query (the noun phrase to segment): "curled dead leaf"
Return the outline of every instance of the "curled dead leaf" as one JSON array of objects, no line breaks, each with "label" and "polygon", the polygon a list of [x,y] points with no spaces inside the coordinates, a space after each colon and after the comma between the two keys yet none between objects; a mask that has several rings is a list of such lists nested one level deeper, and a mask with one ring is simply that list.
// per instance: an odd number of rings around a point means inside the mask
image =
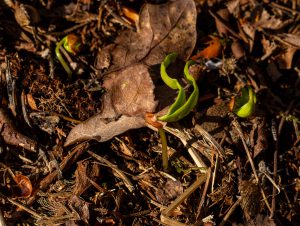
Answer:
[{"label": "curled dead leaf", "polygon": [[0,135],[6,144],[22,147],[27,150],[30,151],[35,151],[37,144],[35,141],[24,135],[17,130],[12,121],[9,117],[7,113],[1,108],[0,109]]},{"label": "curled dead leaf", "polygon": [[139,14],[134,10],[128,7],[123,6],[122,8],[122,12],[126,18],[128,20],[134,25],[138,24],[139,18]]},{"label": "curled dead leaf", "polygon": [[32,93],[31,95],[30,93],[26,95],[27,99],[27,102],[31,109],[31,110],[38,111],[38,109],[35,101],[32,95]]},{"label": "curled dead leaf", "polygon": [[209,59],[217,57],[221,54],[222,49],[222,45],[221,40],[217,37],[211,36],[211,40],[207,42],[208,46],[197,54],[195,56],[191,57],[192,60],[196,60],[201,57],[203,57],[207,59]]},{"label": "curled dead leaf", "polygon": [[23,197],[27,198],[30,197],[31,194],[33,189],[32,186],[31,182],[29,178],[23,175],[19,174],[17,174],[13,179],[17,184],[19,189],[17,194],[19,197]]}]

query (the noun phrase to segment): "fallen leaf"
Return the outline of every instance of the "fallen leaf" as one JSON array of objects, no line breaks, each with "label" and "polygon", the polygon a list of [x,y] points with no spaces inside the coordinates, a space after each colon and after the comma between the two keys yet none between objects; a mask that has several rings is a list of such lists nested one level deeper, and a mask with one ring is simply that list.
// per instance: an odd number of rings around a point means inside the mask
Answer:
[{"label": "fallen leaf", "polygon": [[[127,68],[117,73],[111,73],[104,82],[104,86],[108,89],[107,93],[103,96],[103,109],[101,113],[90,118],[89,119],[73,128],[66,139],[65,146],[78,142],[86,140],[94,139],[100,142],[106,141],[130,129],[140,128],[146,125],[143,117],[146,112],[153,112],[156,107],[156,102],[154,99],[154,86],[148,71],[145,65],[140,64],[139,66],[135,65]],[[138,72],[134,70],[138,68]]]},{"label": "fallen leaf", "polygon": [[[65,146],[89,139],[94,139],[100,142],[106,141],[130,129],[139,128],[145,126],[145,121],[144,117],[147,112],[153,113],[160,109],[164,105],[165,97],[155,95],[158,88],[153,82],[158,73],[153,76],[153,67],[161,63],[166,55],[172,52],[177,52],[180,59],[184,60],[188,59],[195,46],[196,40],[196,10],[194,0],[176,0],[164,4],[156,5],[146,4],[140,13],[138,31],[127,30],[123,32],[116,39],[115,43],[104,48],[97,57],[96,64],[96,68],[103,68],[103,59],[110,58],[110,66],[104,78],[103,86],[107,90],[102,99],[103,107],[102,112],[94,116],[73,128],[66,139]],[[169,94],[172,93],[165,85],[163,89],[168,89]]]}]

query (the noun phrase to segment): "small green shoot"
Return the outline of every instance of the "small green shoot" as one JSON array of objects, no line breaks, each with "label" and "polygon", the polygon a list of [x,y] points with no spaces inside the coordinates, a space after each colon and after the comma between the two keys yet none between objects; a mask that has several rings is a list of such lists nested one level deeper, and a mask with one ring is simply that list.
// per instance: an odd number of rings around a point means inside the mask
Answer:
[{"label": "small green shoot", "polygon": [[[167,114],[157,118],[161,121],[170,122],[175,122],[183,118],[189,114],[196,105],[198,100],[199,94],[199,90],[196,82],[193,76],[189,72],[189,66],[193,65],[195,61],[188,61],[184,68],[184,76],[187,81],[192,85],[194,89],[192,93],[186,101],[186,95],[184,90],[177,79],[172,78],[167,74],[166,69],[177,57],[177,53],[172,53],[167,55],[161,65],[160,71],[162,80],[171,88],[175,90],[178,90],[178,94],[176,99],[174,103],[170,107]],[[167,171],[168,165],[167,142],[165,132],[162,127],[158,129],[161,138],[162,148],[162,162],[164,170]]]},{"label": "small green shoot", "polygon": [[178,121],[188,115],[196,105],[198,100],[199,94],[199,90],[195,80],[188,70],[190,66],[194,64],[194,61],[188,61],[185,66],[184,69],[184,75],[186,80],[192,85],[194,89],[192,93],[189,97],[187,101],[186,100],[186,96],[184,91],[182,87],[179,83],[177,79],[174,79],[170,78],[166,72],[166,68],[170,63],[176,59],[177,55],[177,54],[173,53],[168,55],[162,63],[161,66],[161,76],[163,80],[170,88],[179,90],[178,95],[175,101],[171,106],[167,114],[158,118],[159,120],[167,122],[174,122]]},{"label": "small green shoot", "polygon": [[76,35],[72,34],[68,34],[70,35],[65,36],[56,46],[55,50],[56,56],[60,62],[64,69],[67,73],[68,74],[68,78],[70,79],[72,75],[72,71],[68,64],[63,58],[62,54],[60,52],[60,48],[63,46],[66,51],[74,55],[76,55],[81,49],[82,45],[79,39]]},{"label": "small green shoot", "polygon": [[241,93],[242,91],[241,96],[235,98],[234,106],[233,107],[232,111],[238,116],[242,118],[246,118],[251,116],[253,113],[255,109],[256,99],[256,95],[252,88],[250,86],[246,86],[242,88]]}]

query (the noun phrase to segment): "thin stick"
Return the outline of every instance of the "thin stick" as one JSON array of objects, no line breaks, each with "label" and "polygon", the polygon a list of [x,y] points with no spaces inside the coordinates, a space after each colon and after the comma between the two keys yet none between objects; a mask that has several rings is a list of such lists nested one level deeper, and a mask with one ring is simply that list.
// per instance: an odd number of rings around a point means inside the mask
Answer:
[{"label": "thin stick", "polygon": [[125,186],[127,187],[130,192],[133,192],[134,188],[133,184],[131,182],[125,174],[120,170],[119,170],[117,166],[111,163],[111,162],[104,158],[90,151],[87,151],[89,155],[90,155],[102,163],[104,163],[106,164],[114,170],[119,177],[120,178],[124,181]]},{"label": "thin stick", "polygon": [[220,226],[226,225],[225,224],[233,212],[239,204],[241,201],[241,197],[239,197],[237,201],[233,204],[227,213],[224,217],[219,225]]},{"label": "thin stick", "polygon": [[270,6],[276,8],[289,12],[296,14],[300,14],[300,12],[294,9],[292,9],[288,7],[283,6],[273,2],[272,3],[271,1]]},{"label": "thin stick", "polygon": [[29,213],[34,217],[38,219],[42,219],[44,217],[40,215],[31,209],[25,206],[20,203],[13,200],[8,197],[6,197],[7,200],[13,204],[17,206],[21,209]]},{"label": "thin stick", "polygon": [[204,182],[207,178],[208,172],[209,174],[210,169],[209,169],[206,174],[204,174],[197,178],[195,182],[188,188],[177,198],[162,212],[162,215],[166,216],[164,217],[169,217],[177,206],[178,206],[187,198],[202,184],[204,183]]},{"label": "thin stick", "polygon": [[204,204],[206,195],[208,190],[209,185],[211,176],[211,169],[207,171],[207,177],[203,192],[199,204],[197,211],[196,220],[198,221],[201,214],[201,211]]},{"label": "thin stick", "polygon": [[[237,120],[233,120],[233,124],[237,131],[241,139],[249,161],[255,178],[258,184],[260,183],[259,178],[256,171],[253,161],[251,157],[251,155],[245,140],[244,136],[242,132],[242,130]],[[270,212],[272,212],[271,207],[268,201],[263,189],[261,188],[260,190],[263,197],[263,199],[266,205]]]},{"label": "thin stick", "polygon": [[[284,117],[282,117],[277,131],[274,132],[277,132],[277,137],[274,154],[273,155],[273,174],[274,182],[276,183],[277,178],[278,160],[279,142],[279,138],[282,130],[283,124],[284,126],[285,121]],[[272,197],[271,210],[270,218],[273,218],[275,214],[276,208],[276,202],[277,188],[273,185]],[[289,105],[285,113],[286,116],[292,108],[294,104],[295,101],[293,100]]]}]

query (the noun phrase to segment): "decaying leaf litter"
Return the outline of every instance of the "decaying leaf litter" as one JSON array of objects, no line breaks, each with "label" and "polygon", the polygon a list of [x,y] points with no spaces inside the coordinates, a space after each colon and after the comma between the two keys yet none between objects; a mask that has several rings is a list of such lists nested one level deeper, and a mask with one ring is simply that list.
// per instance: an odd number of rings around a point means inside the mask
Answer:
[{"label": "decaying leaf litter", "polygon": [[[2,224],[33,223],[48,225],[70,224],[75,225],[158,225],[162,224],[169,225],[296,225],[299,220],[299,53],[299,23],[300,3],[296,1],[257,2],[253,1],[199,1],[187,0],[153,1],[33,1],[25,2],[8,0],[0,3],[1,106],[0,111],[1,141],[1,204],[0,219]],[[177,61],[168,67],[168,74],[178,80],[187,93],[192,93],[192,88],[183,78],[183,68],[186,61],[192,59],[197,63],[188,70],[196,78],[199,89],[198,104],[188,116],[174,123],[162,123],[167,136],[169,167],[164,172],[161,161],[161,142],[156,130],[159,116],[164,115],[178,94],[162,81],[159,68],[166,55],[177,52]],[[255,112],[245,118],[228,106],[237,104],[242,87],[252,87],[256,95]],[[81,41],[79,53],[74,54],[63,47],[54,48],[68,34],[77,35]],[[72,75],[70,79],[57,57],[56,49],[69,65]]]}]

